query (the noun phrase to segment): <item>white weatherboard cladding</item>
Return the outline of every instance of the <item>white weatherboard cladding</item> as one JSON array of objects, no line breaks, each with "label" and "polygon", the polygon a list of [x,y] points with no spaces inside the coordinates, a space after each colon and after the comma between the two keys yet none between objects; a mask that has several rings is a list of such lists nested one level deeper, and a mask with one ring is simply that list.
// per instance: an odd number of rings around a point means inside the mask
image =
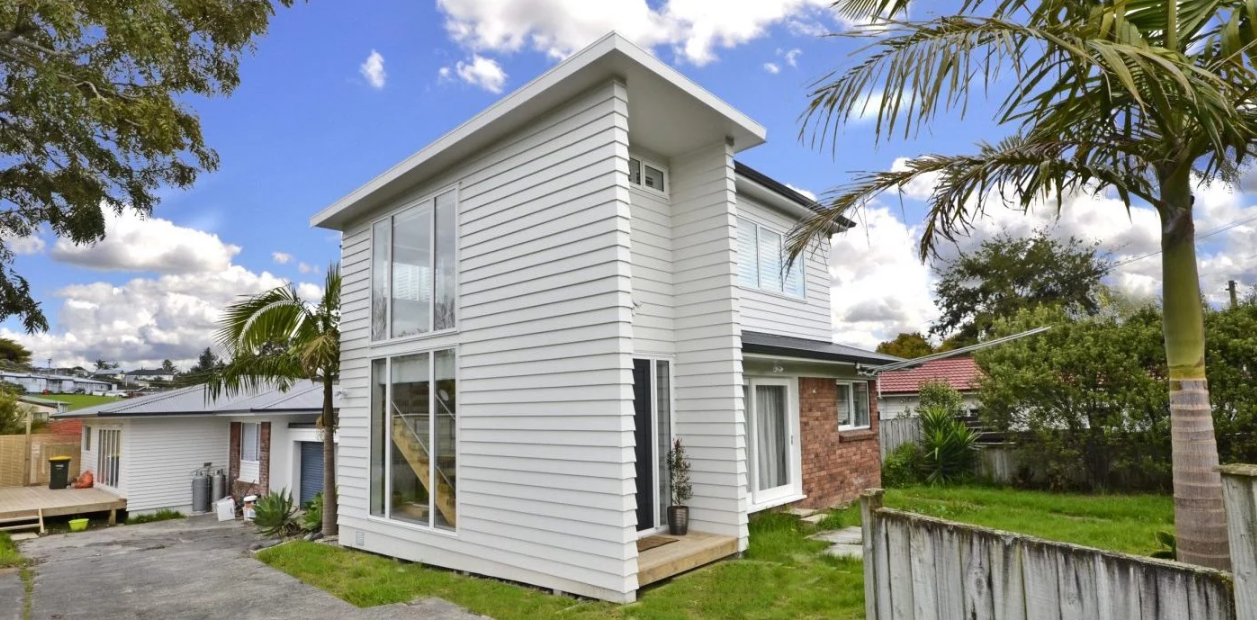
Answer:
[{"label": "white weatherboard cladding", "polygon": [[[764,292],[750,287],[741,287],[741,326],[746,330],[798,337],[830,342],[833,332],[830,305],[830,290],[831,280],[828,269],[829,247],[825,242],[818,251],[808,251],[802,259],[806,261],[805,299]],[[797,219],[768,207],[745,195],[737,195],[737,213],[739,217],[755,222],[785,236],[798,223]]]},{"label": "white weatherboard cladding", "polygon": [[634,354],[638,356],[672,355],[675,351],[673,284],[673,265],[671,208],[666,198],[654,192],[632,189],[631,194],[632,293],[635,306],[633,317]]},{"label": "white weatherboard cladding", "polygon": [[[626,87],[611,81],[569,101],[525,129],[411,191],[370,219],[431,193],[457,186],[459,201],[459,308],[457,333],[373,345],[369,340],[370,220],[356,222],[346,230],[343,243],[342,388],[339,464],[341,540],[371,551],[611,600],[632,601],[636,587],[635,505],[633,479],[632,334]],[[453,535],[368,517],[370,360],[376,357],[456,346],[458,354],[458,529]]]},{"label": "white weatherboard cladding", "polygon": [[735,180],[731,148],[723,143],[671,160],[671,187],[675,346],[676,352],[674,372],[675,432],[686,446],[692,467],[693,493],[689,526],[698,531],[738,537],[740,549],[746,549],[747,539],[745,435],[743,425],[742,374],[736,251]]},{"label": "white weatherboard cladding", "polygon": [[122,491],[127,500],[127,512],[141,512],[169,508],[187,511],[191,506],[191,472],[207,462],[226,468],[229,457],[229,423],[226,419],[209,417],[129,419],[123,430],[123,448],[121,468]]}]

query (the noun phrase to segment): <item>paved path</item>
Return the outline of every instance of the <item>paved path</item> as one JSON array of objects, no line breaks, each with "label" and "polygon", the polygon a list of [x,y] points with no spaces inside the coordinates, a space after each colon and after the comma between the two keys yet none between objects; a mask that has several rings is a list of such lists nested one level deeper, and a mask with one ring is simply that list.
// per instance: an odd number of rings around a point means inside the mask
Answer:
[{"label": "paved path", "polygon": [[847,557],[859,559],[863,557],[862,532],[861,527],[848,527],[843,529],[821,532],[810,537],[830,543],[830,547],[825,550],[826,553],[839,557]]},{"label": "paved path", "polygon": [[25,589],[18,569],[0,569],[0,620],[22,620]]},{"label": "paved path", "polygon": [[[484,619],[439,599],[424,599],[411,604],[360,609],[255,560],[247,549],[257,539],[252,529],[237,522],[218,523],[210,516],[140,525],[116,527],[80,533],[49,536],[21,543],[22,553],[36,562],[31,620],[97,620],[103,618],[125,618],[139,620],[251,620],[255,619],[370,620],[389,618],[400,620],[469,620]],[[8,575],[0,575],[0,598],[7,592]],[[1,611],[0,620],[10,620]]]}]

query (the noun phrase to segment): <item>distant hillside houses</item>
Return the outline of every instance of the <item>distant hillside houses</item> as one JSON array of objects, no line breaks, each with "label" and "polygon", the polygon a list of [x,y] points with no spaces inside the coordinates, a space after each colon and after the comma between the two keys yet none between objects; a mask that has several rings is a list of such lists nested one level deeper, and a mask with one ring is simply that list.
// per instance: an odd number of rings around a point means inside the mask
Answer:
[{"label": "distant hillside houses", "polygon": [[175,373],[161,369],[145,369],[141,368],[136,370],[126,372],[123,377],[123,381],[128,384],[148,385],[154,382],[172,382],[175,378]]},{"label": "distant hillside houses", "polygon": [[45,392],[71,394],[81,391],[87,394],[103,394],[116,389],[116,382],[95,378],[89,378],[34,371],[20,371],[4,369],[0,369],[0,381],[21,385],[27,393],[36,394]]}]

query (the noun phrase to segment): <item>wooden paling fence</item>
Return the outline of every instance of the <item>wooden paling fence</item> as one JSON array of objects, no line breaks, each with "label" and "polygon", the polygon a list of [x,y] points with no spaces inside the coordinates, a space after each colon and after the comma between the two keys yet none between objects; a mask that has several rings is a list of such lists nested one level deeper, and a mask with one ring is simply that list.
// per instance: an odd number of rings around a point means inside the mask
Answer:
[{"label": "wooden paling fence", "polygon": [[881,455],[883,459],[896,448],[904,444],[919,442],[922,436],[920,421],[917,416],[903,416],[896,418],[879,420],[880,445]]},{"label": "wooden paling fence", "polygon": [[0,487],[11,486],[22,486],[48,484],[50,475],[49,458],[57,456],[70,456],[71,460],[69,475],[72,479],[79,474],[81,450],[77,437],[69,437],[62,435],[38,434],[24,435],[0,435]]},{"label": "wooden paling fence", "polygon": [[1059,620],[1064,618],[1088,620],[1257,620],[1257,465],[1223,467],[1233,572],[1229,573],[1179,563],[1100,550],[967,525],[884,508],[880,488],[864,492],[862,500],[866,617],[871,620]]}]

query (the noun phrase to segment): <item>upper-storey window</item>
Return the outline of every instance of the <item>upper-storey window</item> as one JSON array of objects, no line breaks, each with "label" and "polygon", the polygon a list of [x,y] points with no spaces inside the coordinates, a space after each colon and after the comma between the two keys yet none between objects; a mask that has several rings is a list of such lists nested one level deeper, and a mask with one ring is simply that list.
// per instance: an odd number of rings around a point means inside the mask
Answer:
[{"label": "upper-storey window", "polygon": [[801,298],[805,297],[804,279],[801,272],[804,258],[800,257],[790,269],[785,270],[784,235],[749,220],[738,218],[738,262],[739,282],[742,286],[756,288],[769,292]]},{"label": "upper-storey window", "polygon": [[653,190],[662,193],[666,192],[666,174],[663,169],[636,157],[630,157],[629,164],[629,178],[632,185]]},{"label": "upper-storey window", "polygon": [[407,337],[437,331],[453,329],[456,323],[456,193],[452,190],[427,199],[374,224],[372,231],[372,279],[371,332],[373,340]]}]

